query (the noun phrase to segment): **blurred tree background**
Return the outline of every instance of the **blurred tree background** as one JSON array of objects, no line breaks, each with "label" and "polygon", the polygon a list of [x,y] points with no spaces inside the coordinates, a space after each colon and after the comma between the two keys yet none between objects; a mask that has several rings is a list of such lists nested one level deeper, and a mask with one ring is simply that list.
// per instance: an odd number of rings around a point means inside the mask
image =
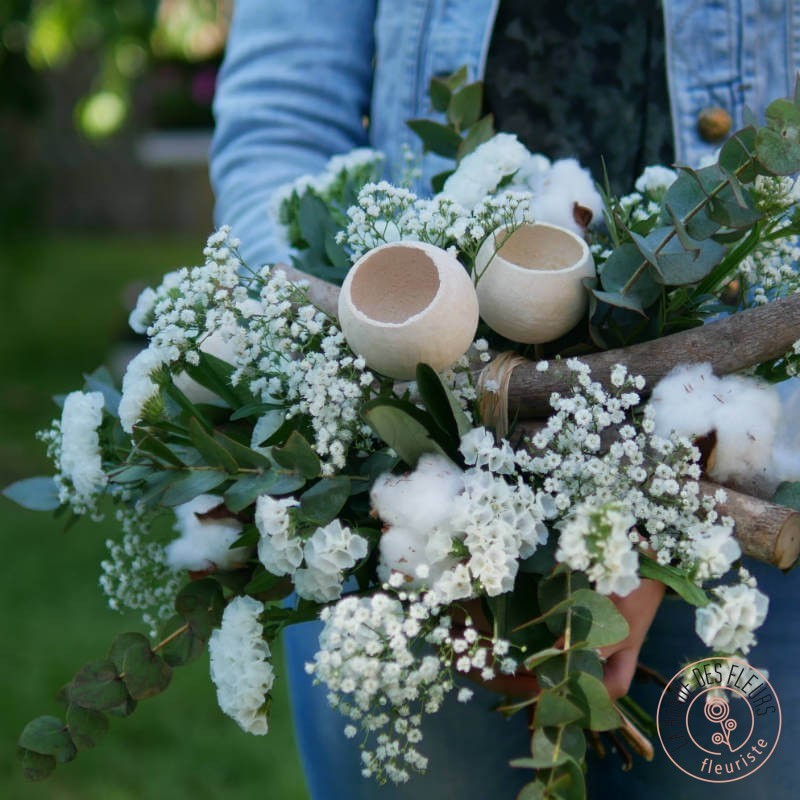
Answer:
[{"label": "blurred tree background", "polygon": [[[42,447],[33,437],[57,413],[50,397],[78,388],[83,374],[106,362],[119,376],[128,357],[144,344],[127,331],[127,313],[139,290],[173,268],[198,262],[212,225],[207,163],[214,81],[224,48],[230,0],[0,0],[0,351],[0,486],[21,477],[48,472]],[[0,563],[0,638],[3,644],[0,681],[0,797],[15,800],[142,800],[269,797],[279,800],[303,800],[306,796],[296,757],[284,681],[277,681],[272,728],[267,738],[247,736],[218,710],[205,658],[177,672],[167,693],[143,704],[130,719],[115,721],[106,740],[42,784],[25,784],[14,753],[21,726],[38,714],[59,713],[54,694],[85,661],[103,657],[115,632],[144,629],[134,615],[123,617],[107,608],[98,584],[105,539],[116,536],[113,516],[98,526],[84,520],[65,534],[58,520],[25,511],[0,497],[0,539],[7,555]]]}]

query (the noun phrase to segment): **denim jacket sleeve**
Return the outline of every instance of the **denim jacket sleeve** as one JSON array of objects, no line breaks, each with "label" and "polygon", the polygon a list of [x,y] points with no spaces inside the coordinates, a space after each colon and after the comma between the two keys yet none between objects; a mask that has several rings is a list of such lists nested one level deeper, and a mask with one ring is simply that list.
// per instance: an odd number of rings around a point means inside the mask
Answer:
[{"label": "denim jacket sleeve", "polygon": [[320,171],[330,156],[368,143],[365,122],[370,105],[376,0],[236,0],[226,59],[220,73],[214,107],[216,120],[211,156],[211,178],[216,197],[216,224],[229,224],[242,242],[243,256],[253,265],[287,258],[287,249],[275,231],[267,211],[273,190],[301,175]]}]

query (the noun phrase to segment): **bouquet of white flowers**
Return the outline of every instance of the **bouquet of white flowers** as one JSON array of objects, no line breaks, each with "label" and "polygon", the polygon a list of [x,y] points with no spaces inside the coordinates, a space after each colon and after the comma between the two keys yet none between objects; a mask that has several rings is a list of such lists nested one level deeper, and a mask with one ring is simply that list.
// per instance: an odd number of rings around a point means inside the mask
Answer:
[{"label": "bouquet of white flowers", "polygon": [[[431,94],[445,122],[412,121],[428,148],[457,160],[453,172],[436,177],[435,196],[422,199],[407,185],[379,181],[381,154],[361,150],[281,192],[274,208],[308,280],[291,267],[248,267],[227,227],[209,237],[203,266],[178,270],[141,295],[130,321],[149,345],[130,362],[119,390],[103,368],[63,400],[61,417],[43,434],[56,475],[19,481],[4,493],[28,508],[95,518],[115,507],[122,538],[110,543],[101,582],[112,606],[139,609],[152,632],[117,636],[105,658],[82,667],[59,696],[66,713],[34,719],[18,740],[25,773],[36,780],[95,744],[107,727],[106,714],[124,715],[168,686],[172,670],[196,658],[207,644],[220,707],[248,733],[266,734],[274,674],[269,647],[284,627],[319,617],[325,623],[310,670],[343,715],[343,736],[361,736],[364,776],[401,782],[427,766],[421,723],[452,691],[465,703],[472,693],[460,677],[534,676],[538,689],[505,708],[532,714],[532,755],[514,763],[536,771],[526,797],[582,797],[585,731],[621,730],[646,756],[646,714],[625,698],[615,703],[604,688],[600,649],[625,640],[629,626],[609,596],[626,596],[645,578],[659,579],[697,609],[697,634],[714,651],[745,654],[767,612],[767,598],[739,562],[742,550],[787,569],[798,556],[798,459],[780,449],[781,407],[769,385],[730,373],[752,368],[773,381],[796,373],[800,351],[795,196],[789,174],[800,168],[800,102],[776,101],[765,124],[734,133],[715,163],[699,170],[648,168],[632,195],[617,199],[598,189],[576,161],[549,162],[479,118],[480,96],[461,73],[437,82]],[[164,545],[149,534],[154,517],[173,514],[177,537]],[[728,317],[697,327],[726,309]],[[747,345],[728,346],[747,332]]]}]

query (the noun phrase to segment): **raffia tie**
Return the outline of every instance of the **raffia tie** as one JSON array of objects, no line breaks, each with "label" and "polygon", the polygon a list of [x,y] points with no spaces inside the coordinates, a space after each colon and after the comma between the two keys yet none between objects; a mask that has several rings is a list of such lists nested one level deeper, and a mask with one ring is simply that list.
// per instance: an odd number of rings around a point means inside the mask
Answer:
[{"label": "raffia tie", "polygon": [[[499,355],[483,368],[479,375],[477,383],[478,402],[482,421],[486,424],[494,427],[498,439],[506,437],[509,429],[508,396],[510,381],[514,369],[519,365],[526,362],[525,358],[512,351],[506,351]],[[490,391],[486,386],[487,382],[492,386]]]}]

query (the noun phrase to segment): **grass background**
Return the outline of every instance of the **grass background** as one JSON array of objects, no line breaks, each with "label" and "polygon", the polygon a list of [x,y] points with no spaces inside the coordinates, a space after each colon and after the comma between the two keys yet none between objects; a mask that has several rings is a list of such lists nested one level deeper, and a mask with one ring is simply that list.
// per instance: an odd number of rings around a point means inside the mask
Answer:
[{"label": "grass background", "polygon": [[[94,750],[82,753],[41,784],[24,781],[15,754],[16,737],[27,721],[39,715],[61,713],[53,695],[84,663],[103,656],[115,634],[127,630],[146,632],[136,616],[122,616],[108,609],[98,583],[105,539],[115,534],[113,520],[98,524],[82,521],[65,534],[52,515],[25,511],[0,497],[0,753],[0,798],[11,800],[131,800],[236,799],[303,800],[307,798],[294,745],[285,687],[278,670],[269,736],[256,737],[245,734],[218,709],[205,658],[175,672],[167,692],[144,703],[127,719],[112,718],[110,735]],[[46,426],[57,411],[50,397],[81,387],[81,375],[108,361],[128,337],[125,303],[137,295],[131,284],[154,284],[166,270],[201,261],[202,242],[118,237],[47,236],[36,242],[5,243],[0,251],[0,487],[21,477],[49,473],[42,445],[33,439],[35,431]]]}]

